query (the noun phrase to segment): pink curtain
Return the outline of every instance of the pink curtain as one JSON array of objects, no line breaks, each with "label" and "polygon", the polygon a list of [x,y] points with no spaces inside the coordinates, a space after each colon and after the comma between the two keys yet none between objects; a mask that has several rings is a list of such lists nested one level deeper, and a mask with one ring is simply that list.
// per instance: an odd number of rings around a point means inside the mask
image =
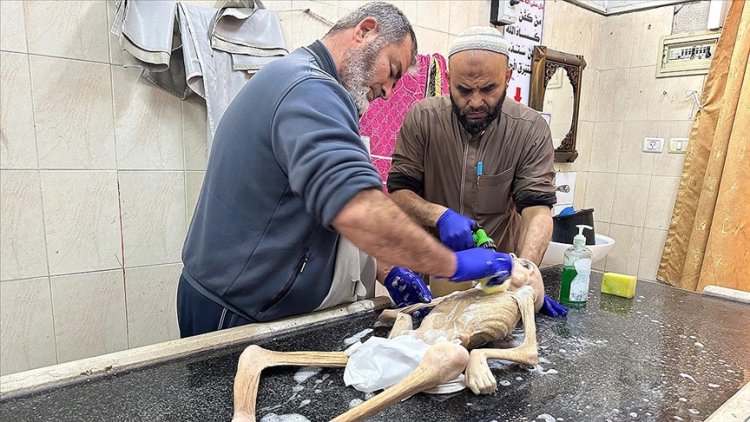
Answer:
[{"label": "pink curtain", "polygon": [[397,136],[406,114],[415,102],[431,95],[443,95],[448,93],[448,88],[445,58],[438,54],[431,55],[418,55],[415,65],[411,71],[404,75],[394,89],[392,96],[388,101],[378,99],[372,102],[368,111],[360,120],[360,132],[362,136],[369,137],[372,160],[379,173],[384,184],[391,165],[391,157],[394,151]]}]

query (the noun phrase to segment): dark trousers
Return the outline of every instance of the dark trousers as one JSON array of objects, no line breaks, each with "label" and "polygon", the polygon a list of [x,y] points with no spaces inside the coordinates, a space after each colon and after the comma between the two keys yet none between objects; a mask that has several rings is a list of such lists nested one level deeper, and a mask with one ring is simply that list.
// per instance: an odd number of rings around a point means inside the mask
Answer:
[{"label": "dark trousers", "polygon": [[177,297],[177,312],[179,329],[181,338],[183,338],[247,324],[251,322],[232,312],[203,295],[187,282],[183,275],[181,275],[178,286]]}]

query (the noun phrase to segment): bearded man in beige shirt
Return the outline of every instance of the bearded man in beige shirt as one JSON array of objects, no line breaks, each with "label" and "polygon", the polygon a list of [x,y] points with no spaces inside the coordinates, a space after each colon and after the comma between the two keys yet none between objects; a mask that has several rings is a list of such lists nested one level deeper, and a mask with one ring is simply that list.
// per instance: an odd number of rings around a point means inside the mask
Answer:
[{"label": "bearded man in beige shirt", "polygon": [[512,72],[508,64],[508,45],[498,30],[488,27],[472,27],[457,36],[449,49],[450,97],[430,97],[416,103],[408,113],[399,134],[388,180],[388,188],[392,199],[418,223],[434,229],[444,244],[455,251],[473,247],[472,231],[477,222],[496,243],[498,251],[512,252],[535,263],[540,264],[551,237],[552,227],[551,209],[556,200],[553,178],[553,146],[549,127],[539,113],[505,96]]}]

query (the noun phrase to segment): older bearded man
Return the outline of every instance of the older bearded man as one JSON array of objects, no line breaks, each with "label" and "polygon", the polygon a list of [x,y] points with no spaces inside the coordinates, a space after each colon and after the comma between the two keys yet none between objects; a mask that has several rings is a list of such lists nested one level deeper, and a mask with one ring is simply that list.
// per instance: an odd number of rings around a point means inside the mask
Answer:
[{"label": "older bearded man", "polygon": [[373,294],[377,259],[378,280],[390,280],[415,289],[412,299],[400,298],[399,304],[430,299],[416,286],[408,286],[412,273],[397,267],[386,274],[387,262],[459,281],[495,275],[502,269],[501,254],[478,248],[453,253],[417,225],[380,191],[381,182],[358,132],[358,117],[376,97],[389,98],[394,85],[415,60],[417,46],[413,29],[404,15],[392,5],[374,2],[361,7],[339,21],[324,38],[264,67],[248,82],[228,108],[217,129],[202,189],[183,249],[184,266],[178,289],[178,322],[183,337],[259,321],[265,321],[325,308]]},{"label": "older bearded man", "polygon": [[[548,125],[537,112],[505,97],[512,71],[508,64],[508,45],[498,30],[488,27],[472,27],[457,36],[449,48],[450,97],[431,97],[416,103],[406,117],[398,138],[388,181],[391,198],[420,224],[436,228],[441,241],[456,252],[473,246],[472,232],[478,222],[494,240],[499,250],[510,251],[539,265],[550,239],[552,228],[551,207],[556,200],[553,178],[553,146]],[[446,292],[459,287],[444,286]]]}]

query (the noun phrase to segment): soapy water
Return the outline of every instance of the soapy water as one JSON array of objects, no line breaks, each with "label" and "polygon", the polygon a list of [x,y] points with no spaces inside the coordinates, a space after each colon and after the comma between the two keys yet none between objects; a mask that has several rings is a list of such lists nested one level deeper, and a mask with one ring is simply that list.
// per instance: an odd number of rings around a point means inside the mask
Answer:
[{"label": "soapy water", "polygon": [[545,413],[546,414],[541,414],[536,417],[535,420],[541,420],[544,422],[556,422],[556,421],[555,417]]},{"label": "soapy water", "polygon": [[322,367],[303,367],[296,371],[294,376],[294,380],[299,384],[304,382],[311,377],[316,375],[322,371]]},{"label": "soapy water", "polygon": [[356,343],[374,331],[370,327],[359,332],[352,336],[347,338],[343,341],[346,346],[349,346]]},{"label": "soapy water", "polygon": [[264,416],[260,419],[260,422],[311,422],[310,420],[303,416],[299,414],[291,414],[277,415],[272,413]]},{"label": "soapy water", "polygon": [[684,378],[689,379],[695,383],[697,384],[697,382],[691,375],[683,373],[680,373],[679,375]]}]

